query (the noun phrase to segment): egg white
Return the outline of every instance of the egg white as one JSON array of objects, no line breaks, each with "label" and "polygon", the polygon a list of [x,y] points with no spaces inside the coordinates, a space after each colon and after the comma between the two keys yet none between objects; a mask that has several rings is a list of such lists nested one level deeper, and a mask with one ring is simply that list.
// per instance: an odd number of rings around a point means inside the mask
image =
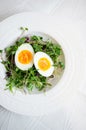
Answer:
[{"label": "egg white", "polygon": [[[53,62],[50,56],[43,52],[37,52],[34,56],[34,63],[35,67],[40,74],[45,77],[49,77],[51,74],[52,76],[52,74],[54,70]],[[40,58],[44,58],[43,57],[48,59],[49,60],[51,65],[49,69],[45,71],[41,70],[40,69],[38,65],[38,60],[39,62]]]},{"label": "egg white", "polygon": [[22,70],[27,70],[33,66],[33,58],[31,62],[27,64],[23,64],[18,61],[18,56],[21,51],[26,50],[30,51],[32,54],[33,57],[34,55],[34,51],[31,45],[27,43],[22,44],[19,48],[18,46],[18,48],[15,55],[15,63],[18,68]]}]

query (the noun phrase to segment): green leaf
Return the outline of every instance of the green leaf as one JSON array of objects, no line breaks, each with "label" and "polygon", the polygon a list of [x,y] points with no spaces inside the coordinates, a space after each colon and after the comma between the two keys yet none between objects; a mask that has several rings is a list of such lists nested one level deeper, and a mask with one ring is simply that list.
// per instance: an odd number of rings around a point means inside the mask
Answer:
[{"label": "green leaf", "polygon": [[60,68],[64,69],[65,67],[64,63],[60,61],[58,64],[59,67],[60,65]]},{"label": "green leaf", "polygon": [[34,84],[32,83],[30,83],[27,88],[28,88],[29,91],[33,91],[32,90],[34,86]]},{"label": "green leaf", "polygon": [[24,37],[22,38],[20,38],[18,42],[22,44],[26,41],[26,38]]},{"label": "green leaf", "polygon": [[24,30],[24,27],[20,27],[21,30]]},{"label": "green leaf", "polygon": [[20,27],[21,30],[26,31],[24,30],[28,31],[28,28],[26,27]]},{"label": "green leaf", "polygon": [[35,43],[32,45],[35,52],[42,51],[43,49],[42,50],[43,46],[43,45]]},{"label": "green leaf", "polygon": [[32,37],[31,35],[31,40],[36,41],[38,40],[38,36],[33,35]]},{"label": "green leaf", "polygon": [[8,53],[10,50],[11,52],[11,47],[8,47],[4,50]]},{"label": "green leaf", "polygon": [[1,54],[3,50],[0,50],[0,52]]},{"label": "green leaf", "polygon": [[31,35],[31,40],[35,41],[39,41],[43,39],[43,37],[34,35],[32,37]]},{"label": "green leaf", "polygon": [[28,28],[26,26],[25,29],[26,30],[28,31]]}]

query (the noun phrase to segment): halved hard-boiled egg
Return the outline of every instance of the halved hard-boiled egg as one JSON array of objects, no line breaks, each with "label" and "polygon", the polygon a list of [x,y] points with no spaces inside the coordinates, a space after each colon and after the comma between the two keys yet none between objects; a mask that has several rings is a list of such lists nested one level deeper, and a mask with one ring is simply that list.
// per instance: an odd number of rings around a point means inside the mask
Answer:
[{"label": "halved hard-boiled egg", "polygon": [[34,56],[34,64],[38,72],[42,75],[46,77],[49,77],[51,74],[52,76],[52,74],[54,70],[53,62],[50,56],[43,52],[37,52]]},{"label": "halved hard-boiled egg", "polygon": [[27,43],[22,44],[19,48],[18,46],[18,48],[15,55],[15,63],[18,68],[22,70],[27,70],[33,66],[33,63],[34,51],[31,45]]}]

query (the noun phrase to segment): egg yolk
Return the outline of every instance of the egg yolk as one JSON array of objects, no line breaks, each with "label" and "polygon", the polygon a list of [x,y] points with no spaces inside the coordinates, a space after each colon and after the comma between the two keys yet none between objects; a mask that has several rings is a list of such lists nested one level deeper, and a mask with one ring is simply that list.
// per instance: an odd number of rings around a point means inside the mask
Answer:
[{"label": "egg yolk", "polygon": [[25,50],[21,51],[18,55],[18,61],[23,64],[27,64],[31,62],[33,57],[31,52],[27,50]]},{"label": "egg yolk", "polygon": [[49,60],[47,58],[43,57],[44,58],[40,58],[38,62],[38,67],[41,69],[39,70],[45,71],[49,69],[51,65]]}]

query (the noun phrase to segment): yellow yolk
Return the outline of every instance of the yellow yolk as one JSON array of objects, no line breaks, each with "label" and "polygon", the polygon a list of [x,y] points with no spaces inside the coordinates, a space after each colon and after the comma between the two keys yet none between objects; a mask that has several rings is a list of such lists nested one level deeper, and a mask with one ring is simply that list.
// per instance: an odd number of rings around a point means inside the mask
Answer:
[{"label": "yellow yolk", "polygon": [[27,50],[24,50],[20,52],[18,56],[18,61],[23,64],[27,64],[31,62],[33,57],[32,58],[32,53],[31,52]]},{"label": "yellow yolk", "polygon": [[49,69],[51,65],[49,60],[48,59],[44,57],[45,58],[40,58],[38,62],[38,65],[40,69],[41,70],[45,71]]}]

